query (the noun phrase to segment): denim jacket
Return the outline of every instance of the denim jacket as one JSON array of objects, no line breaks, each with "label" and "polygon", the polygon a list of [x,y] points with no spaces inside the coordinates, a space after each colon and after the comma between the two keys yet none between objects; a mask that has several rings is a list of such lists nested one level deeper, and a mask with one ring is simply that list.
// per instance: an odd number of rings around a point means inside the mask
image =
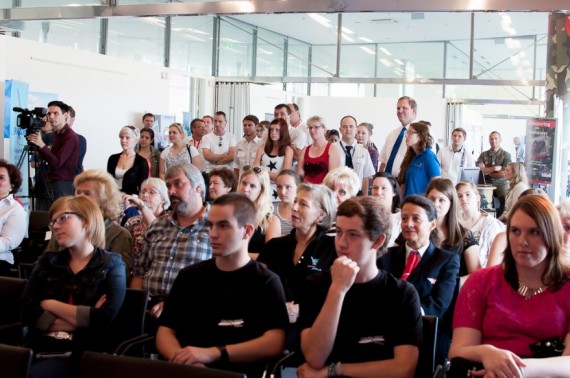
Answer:
[{"label": "denim jacket", "polygon": [[[48,331],[57,318],[54,314],[43,310],[40,305],[42,300],[53,299],[77,306],[77,329],[74,333],[74,340],[79,338],[78,343],[86,342],[93,337],[101,337],[107,333],[113,320],[121,308],[126,290],[125,267],[120,255],[99,248],[95,248],[92,256],[86,267],[76,274],[69,268],[71,254],[68,249],[57,252],[46,252],[41,256],[28,281],[22,297],[23,313],[23,321],[31,330],[41,334]],[[94,307],[102,295],[106,295],[106,302],[99,308]]]}]

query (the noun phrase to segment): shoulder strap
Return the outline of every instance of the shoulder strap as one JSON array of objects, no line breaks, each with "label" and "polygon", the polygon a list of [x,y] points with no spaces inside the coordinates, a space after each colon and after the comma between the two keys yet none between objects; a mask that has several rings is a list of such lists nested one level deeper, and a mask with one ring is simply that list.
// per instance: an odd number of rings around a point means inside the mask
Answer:
[{"label": "shoulder strap", "polygon": [[189,144],[186,144],[186,148],[188,152],[190,160],[191,165],[192,163],[192,157],[191,153],[190,146]]}]

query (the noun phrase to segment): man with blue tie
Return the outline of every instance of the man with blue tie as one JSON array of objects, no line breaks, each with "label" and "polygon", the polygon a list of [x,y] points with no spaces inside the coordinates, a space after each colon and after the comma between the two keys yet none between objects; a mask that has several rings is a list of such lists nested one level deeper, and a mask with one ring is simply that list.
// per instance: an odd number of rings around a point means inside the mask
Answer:
[{"label": "man with blue tie", "polygon": [[412,97],[404,96],[399,98],[397,104],[397,116],[401,124],[401,126],[391,131],[386,138],[385,143],[380,153],[379,159],[380,163],[380,171],[388,172],[397,177],[399,173],[401,164],[404,158],[407,149],[406,145],[403,141],[406,129],[409,124],[415,121],[416,117],[417,105],[416,101]]}]

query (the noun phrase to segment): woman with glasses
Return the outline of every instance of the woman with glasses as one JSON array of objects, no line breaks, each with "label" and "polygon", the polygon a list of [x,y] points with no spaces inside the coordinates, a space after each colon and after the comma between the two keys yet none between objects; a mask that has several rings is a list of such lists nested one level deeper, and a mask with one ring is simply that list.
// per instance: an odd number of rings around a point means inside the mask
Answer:
[{"label": "woman with glasses", "polygon": [[160,155],[161,153],[159,149],[155,148],[154,141],[155,135],[153,129],[149,128],[144,128],[140,130],[140,138],[135,150],[137,153],[146,159],[150,168],[151,177],[159,177],[159,169]]},{"label": "woman with glasses", "polygon": [[142,183],[141,190],[138,196],[127,196],[123,197],[123,201],[127,201],[138,210],[138,214],[133,216],[129,217],[124,226],[131,234],[133,241],[133,246],[134,254],[137,255],[142,252],[142,244],[144,240],[144,235],[149,225],[157,218],[167,213],[170,204],[170,200],[168,194],[168,190],[164,181],[158,178],[149,178]]},{"label": "woman with glasses", "polygon": [[284,119],[276,118],[270,124],[268,131],[268,136],[266,142],[262,144],[258,147],[254,161],[254,165],[266,167],[268,170],[271,183],[272,201],[280,200],[277,194],[277,189],[275,182],[277,176],[282,169],[291,169],[293,160],[293,150],[291,147],[291,139],[289,134],[287,122]]},{"label": "woman with glasses", "polygon": [[18,168],[14,165],[2,159],[0,162],[0,276],[4,276],[9,275],[14,262],[14,257],[12,250],[19,246],[26,235],[28,220],[28,216],[22,205],[15,199],[13,194],[18,191],[22,183],[22,177]]},{"label": "woman with glasses", "polygon": [[[32,348],[37,356],[32,367],[30,377],[76,377],[81,354],[85,350],[101,351],[105,349],[111,323],[121,308],[126,290],[125,267],[119,255],[102,249],[105,243],[105,227],[103,217],[99,208],[94,202],[83,196],[68,196],[57,199],[49,211],[51,219],[50,228],[62,249],[56,252],[50,249],[40,257],[28,281],[22,297],[23,321],[30,331],[25,345]],[[42,352],[71,352],[71,356],[67,358],[40,359]]]},{"label": "woman with glasses", "polygon": [[249,251],[252,258],[256,258],[262,249],[266,242],[281,235],[281,225],[278,217],[273,214],[273,207],[271,197],[271,190],[268,171],[264,167],[254,166],[243,172],[242,172],[238,186],[238,193],[243,194],[253,202],[257,210],[255,231],[249,242]]},{"label": "woman with glasses", "polygon": [[569,280],[570,274],[561,221],[554,206],[547,197],[539,195],[529,195],[519,199],[513,207],[507,225],[507,244],[502,264],[478,271],[471,275],[459,293],[453,324],[453,341],[450,351],[452,377],[470,376],[530,378],[535,377],[570,377],[570,285]]},{"label": "woman with glasses", "polygon": [[141,183],[149,177],[149,166],[147,160],[143,157],[135,152],[135,147],[139,140],[139,130],[133,126],[124,126],[121,130],[119,134],[120,141],[123,151],[118,154],[111,155],[108,160],[107,167],[107,172],[117,180],[120,190],[127,194],[135,194],[139,192]]},{"label": "woman with glasses", "polygon": [[181,163],[192,164],[202,172],[204,168],[202,160],[198,151],[193,145],[188,145],[186,142],[187,133],[180,123],[172,123],[169,127],[168,137],[172,145],[166,148],[160,155],[159,172],[159,177],[164,180],[165,173],[168,167]]},{"label": "woman with glasses", "polygon": [[318,116],[313,116],[307,120],[307,128],[313,143],[303,149],[299,155],[299,159],[297,168],[297,172],[304,177],[305,181],[309,183],[318,184],[322,183],[327,173],[340,166],[340,152],[337,144],[328,142],[326,138],[326,128],[323,117]]},{"label": "woman with glasses", "polygon": [[[104,234],[106,250],[119,253],[123,259],[127,270],[127,279],[130,279],[132,269],[133,253],[133,242],[130,234],[125,228],[120,226],[115,222],[121,214],[121,195],[116,182],[108,173],[101,170],[93,169],[89,169],[74,178],[75,196],[85,196],[92,200],[99,208],[103,215],[105,231]],[[46,249],[47,250],[55,251],[60,249],[57,239],[52,233],[52,237]]]},{"label": "woman with glasses", "polygon": [[456,185],[457,195],[461,209],[461,222],[467,229],[471,230],[479,245],[479,259],[481,267],[485,267],[493,241],[497,235],[504,230],[504,224],[486,212],[480,209],[480,195],[476,186],[472,182],[462,181]]},{"label": "woman with glasses", "polygon": [[430,133],[429,126],[422,122],[416,122],[409,125],[405,135],[405,139],[407,150],[398,177],[398,182],[401,186],[401,193],[403,193],[403,197],[414,194],[423,194],[432,178],[441,175],[440,164],[432,148],[434,141]]}]

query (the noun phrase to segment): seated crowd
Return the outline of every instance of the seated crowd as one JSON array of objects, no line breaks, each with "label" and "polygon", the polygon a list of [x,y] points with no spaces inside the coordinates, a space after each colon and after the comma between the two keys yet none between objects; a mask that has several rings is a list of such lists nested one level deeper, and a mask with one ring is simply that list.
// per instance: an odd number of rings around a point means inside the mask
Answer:
[{"label": "seated crowd", "polygon": [[[23,323],[30,329],[23,342],[39,356],[43,353],[69,351],[65,358],[34,358],[30,377],[75,377],[83,351],[109,351],[106,343],[112,324],[123,303],[127,287],[148,290],[149,298],[144,331],[153,335],[160,358],[176,363],[247,373],[247,377],[260,377],[268,363],[277,361],[286,349],[297,354],[289,363],[300,377],[431,377],[434,371],[420,371],[420,354],[424,345],[422,315],[439,318],[434,361],[444,366],[450,360],[448,377],[570,377],[570,232],[570,201],[555,206],[546,195],[530,192],[522,163],[489,166],[483,153],[478,162],[484,175],[505,185],[505,209],[498,209],[499,220],[484,210],[476,184],[459,180],[446,161],[447,147],[439,151],[428,121],[415,121],[416,102],[406,96],[398,100],[398,118],[402,126],[390,133],[381,151],[370,141],[373,126],[346,115],[341,119],[337,133],[328,133],[323,117],[311,117],[306,125],[291,115],[299,110],[295,104],[275,106],[275,118],[264,131],[255,115],[244,118],[242,139],[237,141],[227,132],[224,112],[215,113],[211,132],[204,119],[192,120],[190,140],[181,124],[169,125],[170,146],[162,152],[154,146],[154,133],[145,120],[144,128],[123,127],[119,134],[123,152],[110,157],[106,171],[91,168],[74,176],[73,195],[59,196],[49,208],[51,238],[45,252],[40,254],[22,295]],[[23,241],[27,222],[24,210],[14,195],[23,181],[17,167],[0,159],[0,275],[9,275],[14,263],[11,251]],[[491,133],[491,151],[500,151],[500,134]]]}]

